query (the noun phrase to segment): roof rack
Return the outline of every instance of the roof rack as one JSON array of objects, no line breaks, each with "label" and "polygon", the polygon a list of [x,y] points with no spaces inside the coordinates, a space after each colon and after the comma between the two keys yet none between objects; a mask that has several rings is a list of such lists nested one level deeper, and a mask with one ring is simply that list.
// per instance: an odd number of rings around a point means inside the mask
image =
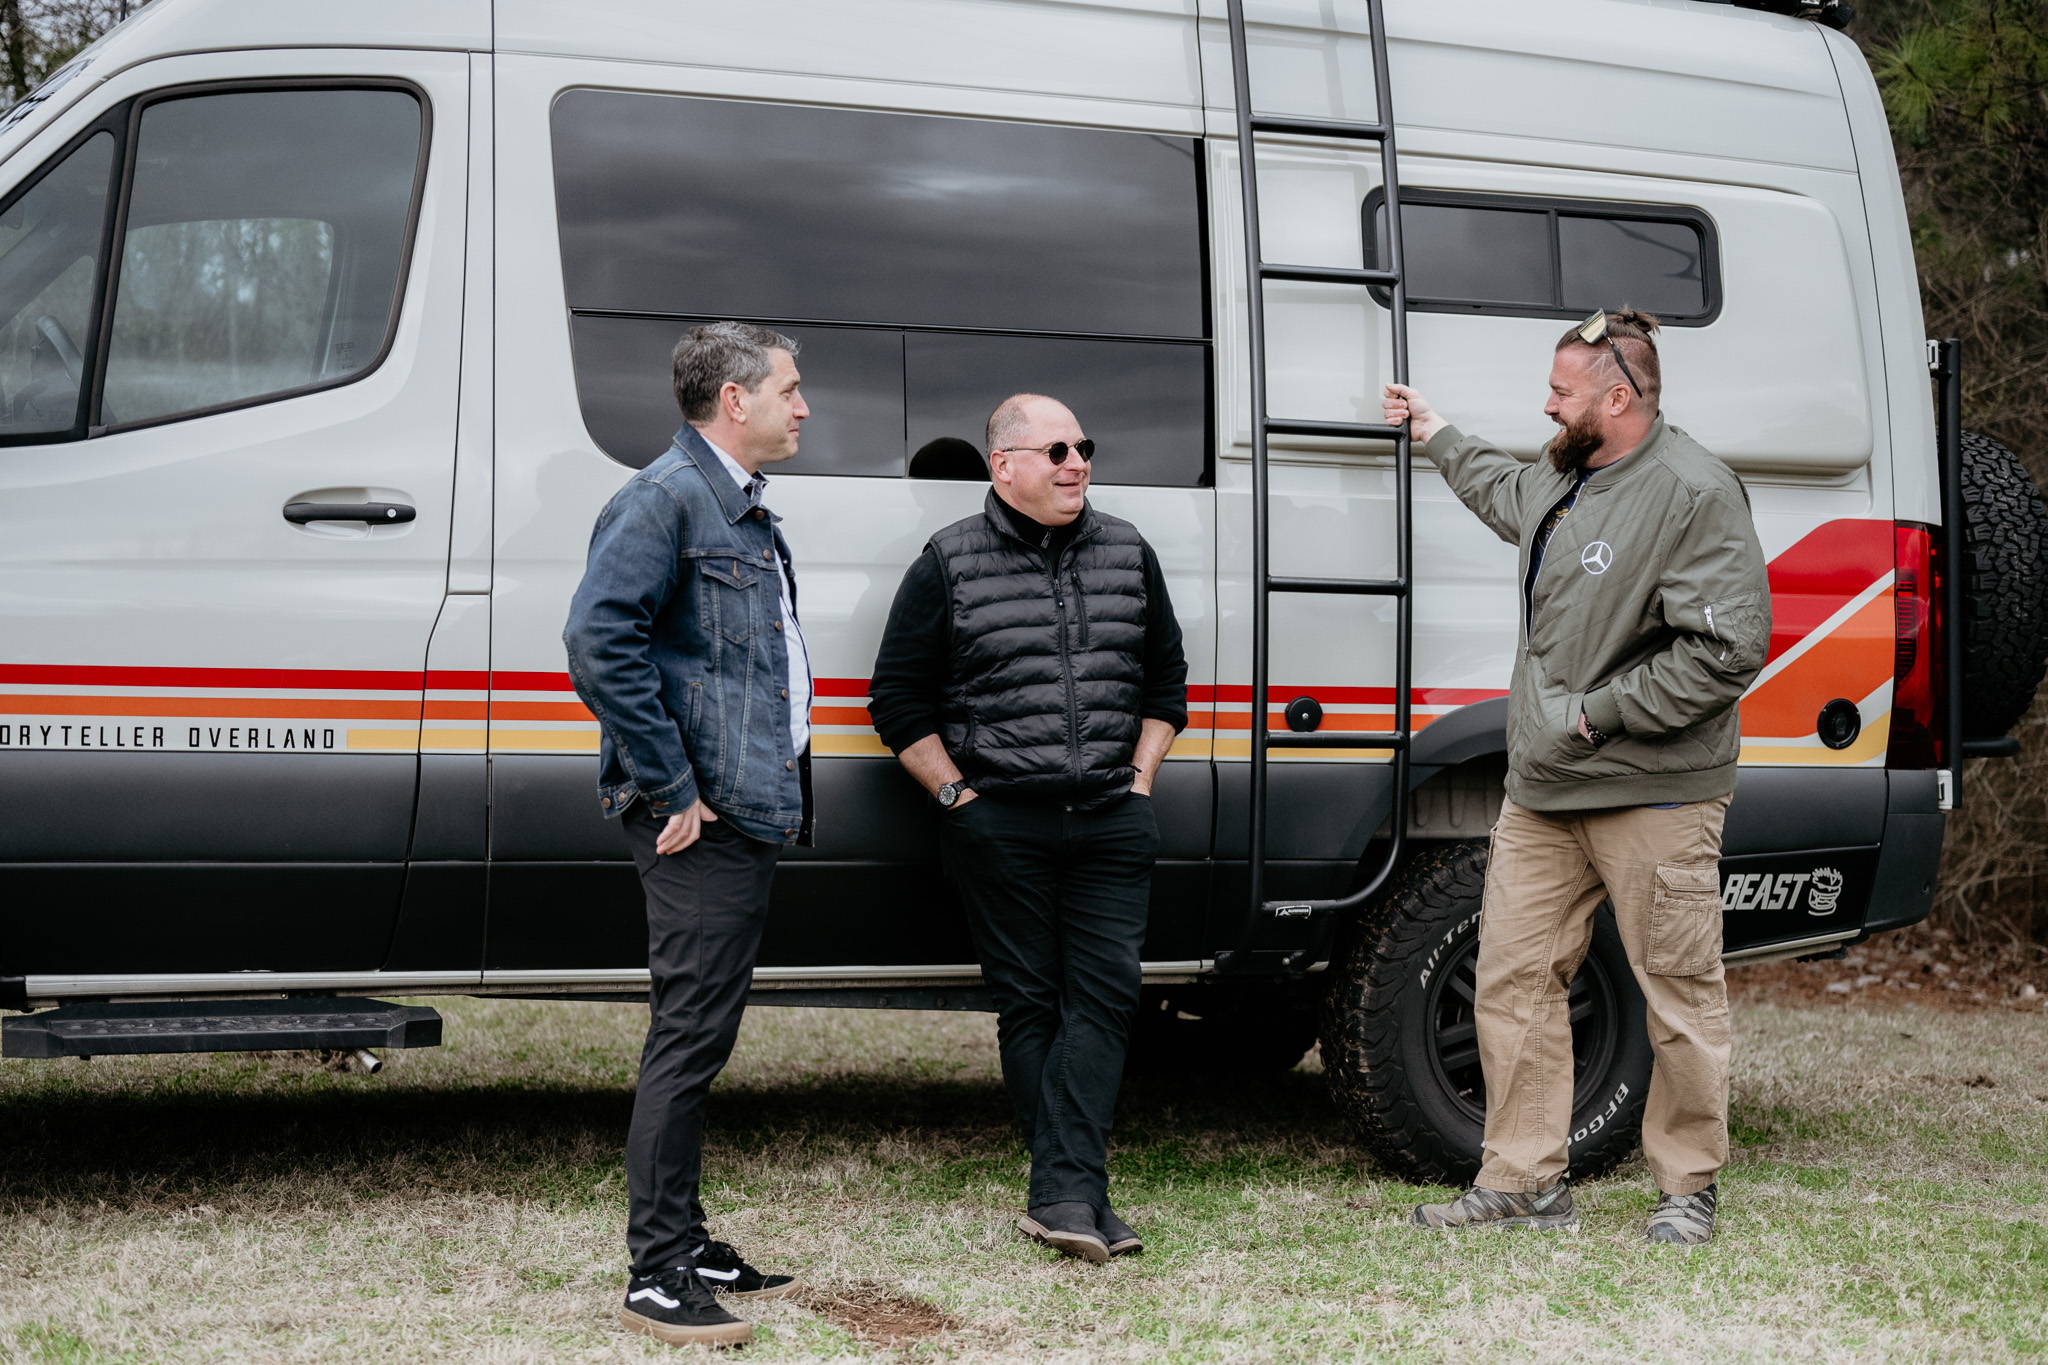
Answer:
[{"label": "roof rack", "polygon": [[1809,20],[1837,29],[1846,29],[1855,14],[1847,0],[1703,0],[1704,3],[1724,4]]}]

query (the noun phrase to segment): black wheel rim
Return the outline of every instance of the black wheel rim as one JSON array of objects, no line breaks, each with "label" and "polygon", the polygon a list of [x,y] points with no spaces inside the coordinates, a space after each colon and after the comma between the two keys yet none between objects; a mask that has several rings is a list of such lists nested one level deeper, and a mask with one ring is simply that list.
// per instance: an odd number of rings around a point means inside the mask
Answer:
[{"label": "black wheel rim", "polygon": [[[1477,1041],[1474,1011],[1478,938],[1475,933],[1466,939],[1430,984],[1426,1003],[1431,1029],[1429,1060],[1441,1092],[1474,1123],[1484,1123],[1484,1084]],[[1599,956],[1589,953],[1571,986],[1569,1000],[1574,1066],[1574,1112],[1597,1092],[1602,1093],[1619,1044],[1619,1006],[1617,984]]]}]

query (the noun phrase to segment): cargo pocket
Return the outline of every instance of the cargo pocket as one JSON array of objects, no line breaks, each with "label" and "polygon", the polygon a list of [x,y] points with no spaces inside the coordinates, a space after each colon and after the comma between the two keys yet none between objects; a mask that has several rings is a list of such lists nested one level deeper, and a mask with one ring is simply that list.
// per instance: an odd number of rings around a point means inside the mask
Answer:
[{"label": "cargo pocket", "polygon": [[1722,944],[1722,910],[1717,867],[1711,866],[1662,865],[1657,868],[1644,969],[1655,976],[1690,977],[1709,971],[1718,959]]}]

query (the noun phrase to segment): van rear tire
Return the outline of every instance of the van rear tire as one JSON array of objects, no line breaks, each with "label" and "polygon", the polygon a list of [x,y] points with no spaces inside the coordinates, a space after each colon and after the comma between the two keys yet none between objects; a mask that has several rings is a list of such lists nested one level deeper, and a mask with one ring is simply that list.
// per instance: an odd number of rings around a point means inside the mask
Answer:
[{"label": "van rear tire", "polygon": [[2048,661],[2048,571],[2048,507],[2018,456],[1998,441],[1976,431],[1961,434],[1961,472],[1963,512],[1962,619],[1964,667],[1959,692],[1965,738],[1996,739],[2008,733],[2028,711]]},{"label": "van rear tire", "polygon": [[[1471,1007],[1488,844],[1461,840],[1425,849],[1411,859],[1376,905],[1347,932],[1333,963],[1322,1023],[1323,1062],[1332,1100],[1368,1151],[1388,1170],[1417,1183],[1464,1185],[1479,1170],[1485,1106]],[[1569,1173],[1574,1180],[1602,1175],[1627,1158],[1638,1144],[1652,1060],[1643,1004],[1610,910],[1604,904],[1596,916],[1592,946],[1571,990],[1575,1073]]]}]

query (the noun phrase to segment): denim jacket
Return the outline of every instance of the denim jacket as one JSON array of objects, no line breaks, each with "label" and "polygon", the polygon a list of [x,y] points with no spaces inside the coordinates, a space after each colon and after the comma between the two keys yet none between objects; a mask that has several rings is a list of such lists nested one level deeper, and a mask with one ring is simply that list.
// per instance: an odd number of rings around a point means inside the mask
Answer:
[{"label": "denim jacket", "polygon": [[626,483],[602,510],[593,531],[585,574],[573,600],[564,638],[574,688],[601,724],[600,806],[613,819],[639,798],[657,818],[679,814],[700,798],[740,832],[770,843],[809,842],[809,761],[792,753],[786,675],[788,653],[776,558],[789,570],[792,604],[797,586],[777,516],[750,503],[697,431],[685,425],[668,451]]}]

